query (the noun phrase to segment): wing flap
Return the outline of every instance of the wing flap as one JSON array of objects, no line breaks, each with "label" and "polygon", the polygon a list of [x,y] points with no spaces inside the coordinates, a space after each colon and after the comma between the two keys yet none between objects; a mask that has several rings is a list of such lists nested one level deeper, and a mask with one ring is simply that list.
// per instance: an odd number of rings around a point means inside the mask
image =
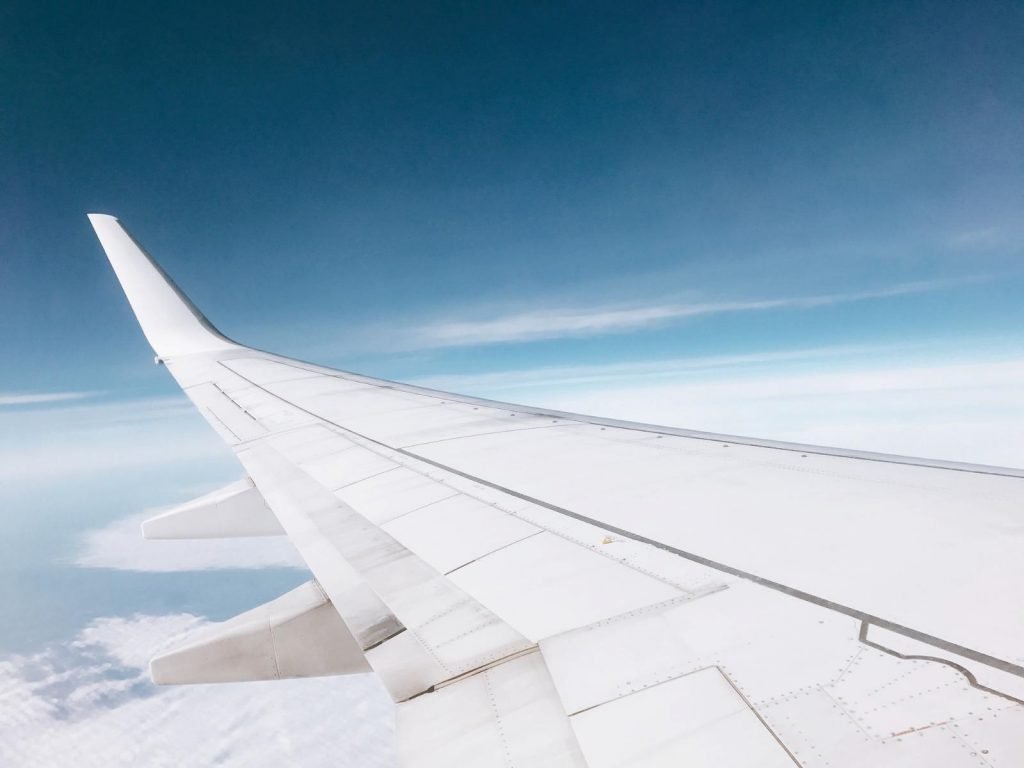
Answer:
[{"label": "wing flap", "polygon": [[[253,444],[237,454],[290,537],[344,617],[344,595],[362,582],[390,609],[406,631],[384,642],[370,659],[397,700],[407,699],[433,686],[532,646],[523,636],[396,541],[336,498],[328,489],[290,463],[269,445]],[[388,653],[392,644],[401,644],[405,651],[400,658]],[[391,668],[381,668],[377,662],[385,658],[397,664]]]},{"label": "wing flap", "polygon": [[800,768],[800,764],[780,743],[718,667],[708,667],[574,715],[570,720],[589,768],[657,768],[676,765],[691,768]]},{"label": "wing flap", "polygon": [[555,691],[541,655],[534,651],[460,679],[435,691],[399,705],[397,715],[399,754],[405,768],[450,768],[454,766],[472,766],[476,768],[588,768]]}]

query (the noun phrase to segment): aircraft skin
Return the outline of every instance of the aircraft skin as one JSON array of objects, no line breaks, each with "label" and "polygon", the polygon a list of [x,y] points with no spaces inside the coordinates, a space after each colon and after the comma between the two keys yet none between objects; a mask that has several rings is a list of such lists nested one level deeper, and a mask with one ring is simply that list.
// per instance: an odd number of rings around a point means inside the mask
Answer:
[{"label": "aircraft skin", "polygon": [[399,755],[404,766],[584,767],[1003,766],[1024,766],[1024,614],[1018,594],[1024,579],[1024,471],[800,445],[636,424],[471,398],[338,371],[245,347],[219,333],[112,216],[90,214],[92,224],[154,352],[217,433],[234,449],[246,478],[146,522],[143,533],[152,539],[287,535],[316,578],[295,591],[216,626],[151,661],[153,679],[165,684],[375,673],[395,699]]}]

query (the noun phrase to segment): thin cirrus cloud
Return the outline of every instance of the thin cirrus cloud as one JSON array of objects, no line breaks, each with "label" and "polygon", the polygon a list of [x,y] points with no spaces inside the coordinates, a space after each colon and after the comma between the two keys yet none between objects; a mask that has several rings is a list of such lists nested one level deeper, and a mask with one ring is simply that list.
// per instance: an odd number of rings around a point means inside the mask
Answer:
[{"label": "thin cirrus cloud", "polygon": [[0,765],[27,768],[73,765],[85,768],[115,765],[235,766],[253,768],[288,765],[376,768],[396,764],[392,704],[379,682],[371,675],[253,683],[155,687],[146,670],[148,658],[167,644],[202,628],[206,622],[187,613],[157,616],[110,617],[96,620],[67,641],[51,645],[32,654],[0,656]]},{"label": "thin cirrus cloud", "polygon": [[805,362],[825,364],[837,359],[850,359],[908,351],[914,348],[909,345],[855,345],[851,344],[759,352],[622,362],[529,368],[466,374],[443,374],[417,377],[412,383],[428,388],[496,397],[528,390],[561,388],[573,386],[601,386],[622,383],[641,383],[698,374],[722,375],[729,369],[737,369]]},{"label": "thin cirrus cloud", "polygon": [[981,279],[973,276],[964,280],[943,280],[911,282],[873,290],[794,297],[678,303],[666,302],[644,306],[605,306],[594,309],[550,308],[512,313],[490,319],[442,321],[424,324],[411,333],[410,342],[421,348],[436,348],[536,341],[626,332],[652,328],[683,319],[717,314],[788,309],[810,309],[847,303],[930,292]]},{"label": "thin cirrus cloud", "polygon": [[45,404],[80,400],[92,397],[97,393],[91,392],[42,392],[32,393],[0,392],[0,407],[12,407],[28,405]]}]

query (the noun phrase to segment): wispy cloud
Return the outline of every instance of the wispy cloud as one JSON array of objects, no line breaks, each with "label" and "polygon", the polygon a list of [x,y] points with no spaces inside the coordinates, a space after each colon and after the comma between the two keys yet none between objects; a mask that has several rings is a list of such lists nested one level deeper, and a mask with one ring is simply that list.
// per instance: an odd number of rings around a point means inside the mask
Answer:
[{"label": "wispy cloud", "polygon": [[39,393],[9,393],[0,392],[0,407],[5,407],[53,403],[79,400],[94,396],[97,393],[89,392],[61,392]]},{"label": "wispy cloud", "polygon": [[74,764],[83,768],[145,765],[269,767],[282,765],[375,767],[395,765],[391,701],[376,679],[367,675],[338,678],[157,688],[148,680],[147,659],[171,639],[202,627],[205,621],[189,614],[99,619],[83,629],[75,638],[30,655],[0,657],[0,764],[29,768]]},{"label": "wispy cloud", "polygon": [[83,567],[152,572],[194,571],[198,570],[285,567],[305,569],[305,565],[286,537],[276,537],[212,540],[155,541],[142,539],[140,525],[144,519],[159,513],[159,509],[143,513],[118,520],[102,528],[86,532],[83,537],[81,550],[74,561],[76,565]]},{"label": "wispy cloud", "polygon": [[675,321],[706,315],[786,309],[809,309],[846,303],[924,293],[950,287],[965,281],[922,281],[863,291],[819,294],[809,296],[679,303],[663,302],[657,304],[587,308],[545,308],[506,314],[495,318],[476,320],[450,320],[424,324],[412,333],[417,346],[434,348],[534,341],[632,331],[663,325]]},{"label": "wispy cloud", "polygon": [[1010,242],[1010,234],[1001,228],[989,226],[960,230],[949,234],[946,241],[948,246],[955,250],[960,251],[974,252],[988,250]]}]

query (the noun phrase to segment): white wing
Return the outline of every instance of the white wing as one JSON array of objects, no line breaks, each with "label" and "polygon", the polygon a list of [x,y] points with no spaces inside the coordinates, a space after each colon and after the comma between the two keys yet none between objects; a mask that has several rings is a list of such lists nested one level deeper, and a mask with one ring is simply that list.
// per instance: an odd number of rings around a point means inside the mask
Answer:
[{"label": "white wing", "polygon": [[684,431],[540,410],[448,394],[327,369],[247,348],[219,334],[111,216],[91,215],[92,223],[155,352],[215,430],[233,447],[249,479],[151,523],[150,536],[288,534],[317,580],[153,662],[154,677],[164,682],[377,672],[398,703],[398,735],[407,766],[741,766],[1024,765],[1024,619],[1017,588],[1024,580],[1024,474],[1016,470],[917,460]]}]

